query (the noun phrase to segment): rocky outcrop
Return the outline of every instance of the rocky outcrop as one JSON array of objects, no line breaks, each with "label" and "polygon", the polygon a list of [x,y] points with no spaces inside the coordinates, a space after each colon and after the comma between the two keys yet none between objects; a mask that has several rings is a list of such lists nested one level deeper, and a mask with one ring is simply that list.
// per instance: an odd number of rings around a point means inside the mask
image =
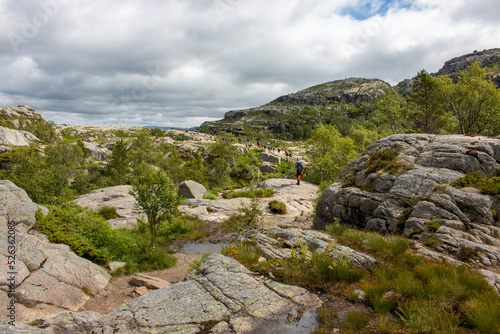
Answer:
[{"label": "rocky outcrop", "polygon": [[298,252],[302,246],[306,246],[307,255],[312,257],[312,250],[320,254],[328,254],[333,260],[337,262],[341,259],[353,266],[369,270],[373,270],[376,260],[372,257],[354,250],[348,247],[337,244],[335,240],[327,234],[318,231],[293,228],[289,228],[285,229],[277,227],[273,227],[260,230],[254,230],[243,233],[237,238],[241,242],[255,243],[258,249],[263,253],[265,258],[270,259],[281,259],[293,257],[293,251]]},{"label": "rocky outcrop", "polygon": [[[433,239],[426,244],[431,244],[439,252],[457,257],[487,268],[500,268],[500,224],[495,213],[499,208],[499,202],[496,197],[485,195],[473,188],[457,188],[451,185],[454,181],[470,172],[478,172],[486,176],[495,176],[500,170],[500,140],[481,136],[471,137],[459,135],[442,136],[423,134],[410,134],[408,135],[394,135],[380,140],[369,146],[361,156],[350,164],[335,183],[326,188],[317,203],[317,213],[313,223],[315,228],[324,229],[326,225],[338,220],[358,227],[377,231],[383,234],[398,232],[415,240],[423,242]],[[389,152],[388,148],[399,152],[399,156],[389,159],[380,165],[381,153]],[[400,166],[399,172],[387,172],[396,166]]]},{"label": "rocky outcrop", "polygon": [[194,199],[202,199],[205,194],[207,191],[205,187],[203,185],[191,180],[186,180],[188,181],[184,181],[179,185],[178,192],[178,196]]},{"label": "rocky outcrop", "polygon": [[273,164],[269,162],[265,161],[264,161],[260,168],[260,171],[265,174],[274,173],[276,172],[276,165]]},{"label": "rocky outcrop", "polygon": [[137,220],[145,216],[143,212],[136,207],[136,200],[130,193],[132,186],[124,185],[98,189],[77,198],[73,201],[79,206],[97,211],[104,207],[114,207],[119,218],[110,219],[109,222],[113,228],[117,228],[121,227],[132,228],[136,226]]},{"label": "rocky outcrop", "polygon": [[281,162],[281,157],[271,153],[263,152],[259,155],[259,159],[265,162],[269,162],[277,164],[280,164]]},{"label": "rocky outcrop", "polygon": [[108,161],[111,157],[112,153],[109,149],[102,147],[99,145],[95,143],[87,142],[82,142],[84,143],[84,147],[88,150],[88,155],[92,158],[97,161]]},{"label": "rocky outcrop", "polygon": [[248,333],[257,328],[264,321],[282,316],[299,307],[303,310],[314,310],[322,304],[319,298],[302,288],[278,283],[250,271],[233,259],[216,253],[206,258],[202,264],[188,275],[185,280],[169,287],[151,291],[118,307],[111,313],[101,317],[94,313],[63,313],[55,316],[39,319],[32,323],[55,332],[88,333],[115,333],[119,334],[138,333],[204,333],[218,328],[223,333]]},{"label": "rocky outcrop", "polygon": [[447,75],[451,76],[454,80],[458,80],[458,72],[465,70],[473,63],[479,63],[481,67],[485,67],[489,68],[497,66],[500,64],[500,48],[495,48],[497,49],[492,49],[480,51],[475,51],[472,53],[457,57],[445,62],[444,66],[435,74],[440,75]]},{"label": "rocky outcrop", "polygon": [[28,146],[34,141],[39,140],[34,135],[26,131],[21,131],[8,128],[0,126],[0,145],[21,146]]},{"label": "rocky outcrop", "polygon": [[171,286],[170,285],[170,283],[162,279],[144,274],[140,273],[133,275],[129,282],[131,285],[139,287],[145,287],[148,289],[159,289],[167,287]]},{"label": "rocky outcrop", "polygon": [[40,205],[33,203],[25,191],[17,186],[12,182],[8,180],[0,180],[0,230],[7,230],[7,221],[13,221],[21,228],[25,231],[32,227],[36,222],[35,213],[40,209],[45,216],[48,212],[48,209]]},{"label": "rocky outcrop", "polygon": [[[35,212],[40,209],[43,214],[48,214],[47,209],[33,203],[22,189],[15,186],[12,182],[4,180],[0,182],[0,216],[2,220],[0,226],[0,261],[2,265],[0,269],[0,297],[3,306],[10,302],[9,294],[14,289],[16,296],[17,320],[23,321],[46,314],[67,310],[76,311],[90,298],[87,294],[96,294],[106,287],[110,279],[110,275],[102,268],[74,254],[67,245],[53,244],[49,243],[44,235],[27,231],[35,224]],[[0,309],[0,318],[7,319],[6,308]],[[3,266],[7,262],[10,266]]]}]

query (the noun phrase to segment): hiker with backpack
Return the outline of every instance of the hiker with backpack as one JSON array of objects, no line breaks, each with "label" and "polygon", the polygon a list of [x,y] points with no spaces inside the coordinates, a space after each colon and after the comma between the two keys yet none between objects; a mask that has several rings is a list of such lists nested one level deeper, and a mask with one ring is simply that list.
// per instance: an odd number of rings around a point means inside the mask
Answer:
[{"label": "hiker with backpack", "polygon": [[304,169],[304,163],[298,159],[297,160],[295,163],[296,174],[297,180],[297,185],[300,185],[301,174],[303,173]]}]

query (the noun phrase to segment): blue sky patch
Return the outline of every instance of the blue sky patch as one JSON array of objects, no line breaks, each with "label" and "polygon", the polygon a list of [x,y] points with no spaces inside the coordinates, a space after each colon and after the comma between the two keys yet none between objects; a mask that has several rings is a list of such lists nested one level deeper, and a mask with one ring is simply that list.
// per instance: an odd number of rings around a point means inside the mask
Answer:
[{"label": "blue sky patch", "polygon": [[373,1],[367,0],[361,0],[359,3],[353,6],[345,7],[341,14],[350,16],[359,21],[362,21],[376,15],[382,15],[386,14],[388,10],[392,7],[405,8],[409,8],[410,6],[407,1],[395,0],[377,0]]}]

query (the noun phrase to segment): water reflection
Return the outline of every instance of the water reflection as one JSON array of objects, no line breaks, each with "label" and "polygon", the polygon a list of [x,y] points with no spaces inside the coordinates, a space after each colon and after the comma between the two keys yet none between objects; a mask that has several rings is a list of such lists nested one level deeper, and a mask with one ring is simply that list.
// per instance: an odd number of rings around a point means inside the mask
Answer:
[{"label": "water reflection", "polygon": [[207,242],[198,243],[196,242],[188,242],[183,244],[177,244],[172,247],[176,252],[187,254],[206,253],[217,254],[221,253],[222,248],[226,245],[222,244],[219,244]]},{"label": "water reflection", "polygon": [[317,313],[314,311],[297,308],[291,309],[291,311],[276,318],[266,320],[251,332],[254,334],[272,334],[306,334],[310,333],[316,329],[318,323],[317,318]]}]

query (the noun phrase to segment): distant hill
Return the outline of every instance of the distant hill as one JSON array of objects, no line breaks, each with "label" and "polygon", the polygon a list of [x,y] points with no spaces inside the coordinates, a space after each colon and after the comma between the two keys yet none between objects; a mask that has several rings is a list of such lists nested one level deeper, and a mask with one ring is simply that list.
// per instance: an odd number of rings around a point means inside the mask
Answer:
[{"label": "distant hill", "polygon": [[[199,127],[199,131],[212,133],[223,131],[239,134],[246,134],[250,131],[271,131],[275,133],[289,132],[292,127],[321,122],[325,113],[336,111],[338,115],[343,115],[342,110],[347,110],[351,106],[370,101],[393,89],[403,96],[407,95],[412,87],[412,79],[406,79],[393,87],[389,84],[379,79],[350,78],[342,80],[337,80],[310,87],[294,93],[282,96],[260,107],[241,110],[234,110],[227,112],[222,120],[206,122]],[[457,57],[445,62],[444,66],[434,75],[448,75],[457,81],[459,71],[463,71],[474,62],[478,62],[482,67],[487,69],[494,83],[500,88],[500,48],[478,51]]]},{"label": "distant hill", "polygon": [[282,96],[260,107],[241,110],[235,110],[227,112],[222,120],[202,123],[198,131],[211,132],[223,131],[243,134],[250,130],[262,130],[277,133],[287,132],[292,126],[321,122],[321,112],[348,110],[348,105],[356,105],[363,102],[368,102],[382,95],[387,90],[392,88],[390,84],[378,79],[349,78],[325,83],[304,89],[295,93]]},{"label": "distant hill", "polygon": [[[444,66],[436,73],[432,74],[436,76],[441,75],[448,75],[456,82],[458,79],[458,73],[465,70],[472,64],[477,62],[482,68],[486,68],[492,80],[498,88],[500,85],[500,48],[491,49],[480,51],[475,51],[472,53],[453,58],[445,62]],[[395,85],[400,94],[405,95],[411,90],[412,83],[412,79],[407,79]]]}]

